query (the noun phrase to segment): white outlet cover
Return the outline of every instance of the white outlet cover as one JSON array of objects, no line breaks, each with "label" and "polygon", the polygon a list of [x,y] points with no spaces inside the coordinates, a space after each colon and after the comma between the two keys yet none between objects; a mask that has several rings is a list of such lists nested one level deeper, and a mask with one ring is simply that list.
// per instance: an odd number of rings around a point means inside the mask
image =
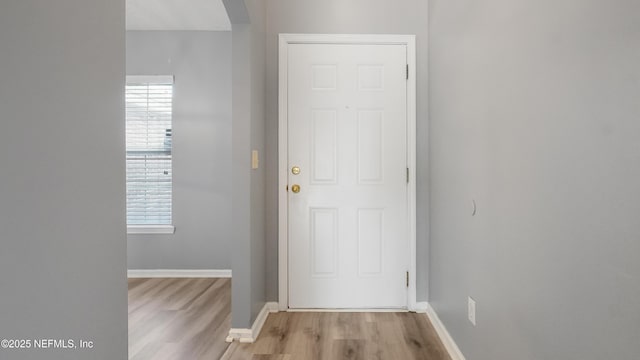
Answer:
[{"label": "white outlet cover", "polygon": [[474,299],[470,297],[468,297],[468,319],[474,327],[475,325],[476,327],[476,303]]}]

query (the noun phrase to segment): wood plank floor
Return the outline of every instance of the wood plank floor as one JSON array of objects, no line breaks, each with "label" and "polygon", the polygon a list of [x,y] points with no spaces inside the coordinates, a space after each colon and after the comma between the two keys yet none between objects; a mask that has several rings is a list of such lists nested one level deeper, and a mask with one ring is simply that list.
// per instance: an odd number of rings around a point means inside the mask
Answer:
[{"label": "wood plank floor", "polygon": [[230,328],[230,315],[231,279],[175,279],[130,279],[128,295],[129,299],[129,359],[136,360],[220,359],[229,345],[224,341]]},{"label": "wood plank floor", "polygon": [[215,359],[234,360],[326,360],[356,359],[369,360],[450,360],[434,329],[423,314],[407,313],[331,313],[327,312],[311,313],[294,312],[270,314],[256,343],[252,344],[234,343],[230,345],[224,342],[230,327],[231,297],[231,279],[129,279],[129,360],[182,360]]},{"label": "wood plank floor", "polygon": [[313,313],[292,312],[270,314],[257,341],[253,344],[244,344],[233,342],[221,359],[230,360],[338,360],[344,359],[373,360],[451,360],[434,329],[424,314],[408,313],[331,313],[325,312]]}]

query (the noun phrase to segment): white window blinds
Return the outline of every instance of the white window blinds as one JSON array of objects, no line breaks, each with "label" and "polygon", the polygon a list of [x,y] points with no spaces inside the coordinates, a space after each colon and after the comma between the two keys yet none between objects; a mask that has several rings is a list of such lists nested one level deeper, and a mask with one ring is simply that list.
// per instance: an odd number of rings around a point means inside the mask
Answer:
[{"label": "white window blinds", "polygon": [[173,76],[128,76],[126,87],[126,155],[127,210],[127,225],[170,225],[172,221],[172,112]]}]

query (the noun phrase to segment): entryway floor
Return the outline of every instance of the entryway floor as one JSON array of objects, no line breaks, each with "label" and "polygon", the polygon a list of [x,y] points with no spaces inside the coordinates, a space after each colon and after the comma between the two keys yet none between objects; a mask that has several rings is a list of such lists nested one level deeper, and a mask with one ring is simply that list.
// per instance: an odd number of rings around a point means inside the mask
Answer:
[{"label": "entryway floor", "polygon": [[412,313],[288,312],[270,314],[257,341],[252,344],[235,343],[229,344],[225,342],[230,327],[231,307],[231,279],[154,279],[129,279],[129,360],[136,360],[301,360],[332,360],[351,359],[376,360],[451,360],[437,334],[425,315]]},{"label": "entryway floor", "polygon": [[234,342],[228,349],[222,359],[227,360],[337,360],[345,359],[380,360],[451,360],[436,333],[424,314],[408,313],[351,313],[341,312],[337,313],[321,312],[316,313],[296,312],[270,314],[257,341],[253,344],[245,344]]}]

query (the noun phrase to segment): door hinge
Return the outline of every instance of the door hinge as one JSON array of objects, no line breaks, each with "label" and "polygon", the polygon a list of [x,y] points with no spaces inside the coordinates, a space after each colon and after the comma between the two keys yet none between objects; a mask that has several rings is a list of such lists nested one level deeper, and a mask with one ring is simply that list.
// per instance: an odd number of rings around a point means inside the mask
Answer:
[{"label": "door hinge", "polygon": [[406,169],[406,182],[409,183],[410,177],[410,171],[408,167]]},{"label": "door hinge", "polygon": [[409,273],[407,270],[406,275],[406,286],[408,289],[409,285]]},{"label": "door hinge", "polygon": [[409,66],[410,65],[406,64],[406,78],[408,81],[409,77]]}]

